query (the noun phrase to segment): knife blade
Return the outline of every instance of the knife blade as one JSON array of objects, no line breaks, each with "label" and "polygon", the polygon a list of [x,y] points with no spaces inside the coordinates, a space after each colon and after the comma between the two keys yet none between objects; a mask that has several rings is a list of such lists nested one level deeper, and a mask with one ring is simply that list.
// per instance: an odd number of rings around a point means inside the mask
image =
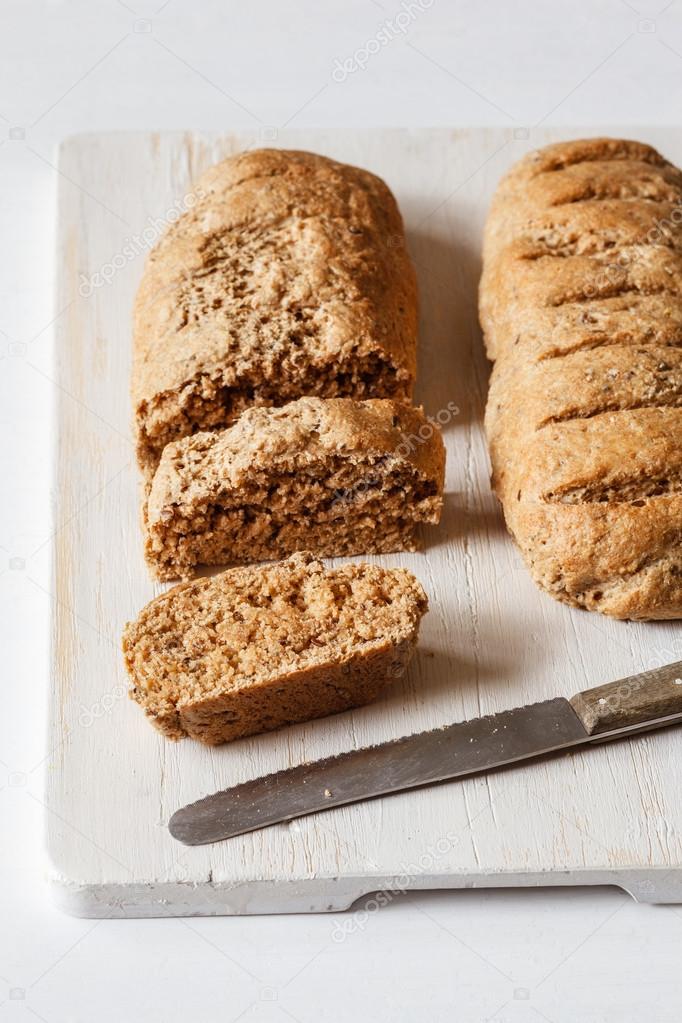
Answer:
[{"label": "knife blade", "polygon": [[331,808],[496,769],[535,758],[682,722],[682,661],[578,693],[570,700],[560,697],[404,737],[291,768],[214,793],[176,811],[168,824],[171,835],[186,845],[207,844]]}]

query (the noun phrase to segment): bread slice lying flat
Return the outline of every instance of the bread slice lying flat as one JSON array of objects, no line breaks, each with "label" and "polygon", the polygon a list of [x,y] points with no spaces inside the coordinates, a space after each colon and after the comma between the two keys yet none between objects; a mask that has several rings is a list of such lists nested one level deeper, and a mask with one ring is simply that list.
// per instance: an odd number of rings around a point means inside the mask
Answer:
[{"label": "bread slice lying flat", "polygon": [[366,704],[404,671],[415,646],[420,620],[427,608],[427,598],[419,582],[406,569],[389,569],[361,563],[327,569],[309,553],[299,553],[281,563],[233,569],[214,577],[181,584],[149,603],[125,630],[123,640],[125,662],[133,684],[131,694],[160,732],[173,739],[189,736],[212,745]]},{"label": "bread slice lying flat", "polygon": [[197,564],[216,565],[274,559],[302,549],[326,556],[415,550],[415,529],[420,522],[437,523],[441,512],[445,454],[439,431],[419,409],[392,400],[368,400],[304,398],[280,408],[248,409],[234,426],[221,432],[198,434],[167,446],[152,484],[147,507],[146,557],[155,576],[164,580],[189,577]]}]

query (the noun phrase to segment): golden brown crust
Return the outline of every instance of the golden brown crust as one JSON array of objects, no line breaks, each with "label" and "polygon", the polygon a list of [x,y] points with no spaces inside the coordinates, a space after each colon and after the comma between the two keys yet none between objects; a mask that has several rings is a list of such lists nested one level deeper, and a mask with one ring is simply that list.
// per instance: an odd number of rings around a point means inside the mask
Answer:
[{"label": "golden brown crust", "polygon": [[486,227],[479,310],[489,356],[495,360],[486,417],[495,486],[509,526],[538,584],[559,599],[621,618],[674,618],[682,615],[682,173],[649,147],[623,140],[595,139],[551,146],[520,161],[500,183]]},{"label": "golden brown crust", "polygon": [[171,226],[149,257],[136,299],[132,388],[140,464],[147,471],[154,468],[165,443],[200,430],[226,426],[249,405],[277,405],[303,395],[409,398],[416,368],[417,297],[414,271],[406,249],[401,216],[391,192],[380,179],[366,171],[308,153],[264,149],[241,154],[212,167],[195,186],[196,203]]},{"label": "golden brown crust", "polygon": [[198,434],[167,446],[153,480],[148,503],[146,557],[156,577],[166,580],[191,576],[198,564],[226,564],[279,558],[302,548],[326,557],[416,549],[415,529],[420,522],[438,523],[441,513],[445,453],[438,427],[426,419],[421,409],[384,399],[367,400],[303,398],[280,408],[250,409],[228,430]]},{"label": "golden brown crust", "polygon": [[427,608],[427,598],[419,582],[405,569],[389,569],[359,563],[327,569],[309,554],[297,554],[282,563],[233,569],[209,579],[180,584],[149,603],[123,633],[123,652],[132,684],[131,694],[158,730],[173,740],[187,735],[207,744],[216,744],[365,704],[403,673],[416,643],[420,620]]}]

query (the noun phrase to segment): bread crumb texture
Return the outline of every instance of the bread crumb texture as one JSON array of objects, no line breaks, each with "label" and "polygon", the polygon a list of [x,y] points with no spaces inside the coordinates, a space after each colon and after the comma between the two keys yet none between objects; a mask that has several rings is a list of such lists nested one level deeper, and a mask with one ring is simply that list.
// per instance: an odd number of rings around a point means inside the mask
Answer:
[{"label": "bread crumb texture", "polygon": [[439,430],[420,410],[393,400],[368,400],[304,398],[280,408],[248,409],[231,429],[201,434],[167,445],[153,481],[148,503],[146,557],[156,577],[164,580],[189,577],[197,564],[221,565],[278,558],[301,549],[325,556],[377,553],[416,549],[418,523],[438,523],[441,514],[445,453]]},{"label": "bread crumb texture", "polygon": [[673,619],[682,617],[682,173],[648,145],[625,140],[597,138],[556,144],[524,157],[499,184],[486,225],[480,311],[488,354],[494,361],[486,418],[495,489],[502,502],[506,520],[537,583],[558,600],[622,619]]},{"label": "bread crumb texture", "polygon": [[410,571],[357,563],[327,569],[310,553],[298,553],[280,563],[232,569],[214,577],[181,584],[149,603],[123,633],[123,652],[132,684],[131,694],[160,732],[174,740],[188,735],[210,746],[365,704],[404,672],[417,640],[419,624],[428,604],[424,590]]},{"label": "bread crumb texture", "polygon": [[415,273],[406,249],[402,220],[395,199],[383,181],[371,173],[310,153],[280,150],[255,150],[232,157],[210,168],[194,187],[195,203],[172,224],[148,257],[135,305],[132,386],[139,462],[146,477],[154,470],[165,444],[184,436],[229,425],[246,407],[280,405],[303,395],[410,398],[416,368],[417,294]]}]

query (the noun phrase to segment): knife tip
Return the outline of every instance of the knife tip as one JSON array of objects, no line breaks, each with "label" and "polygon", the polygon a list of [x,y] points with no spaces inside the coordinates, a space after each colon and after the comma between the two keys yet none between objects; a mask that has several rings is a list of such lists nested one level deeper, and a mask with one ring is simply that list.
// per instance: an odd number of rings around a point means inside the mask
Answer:
[{"label": "knife tip", "polygon": [[172,815],[168,822],[168,830],[173,838],[188,846],[193,846],[203,844],[201,840],[197,840],[196,828],[191,823],[186,820],[182,810],[178,810]]}]

